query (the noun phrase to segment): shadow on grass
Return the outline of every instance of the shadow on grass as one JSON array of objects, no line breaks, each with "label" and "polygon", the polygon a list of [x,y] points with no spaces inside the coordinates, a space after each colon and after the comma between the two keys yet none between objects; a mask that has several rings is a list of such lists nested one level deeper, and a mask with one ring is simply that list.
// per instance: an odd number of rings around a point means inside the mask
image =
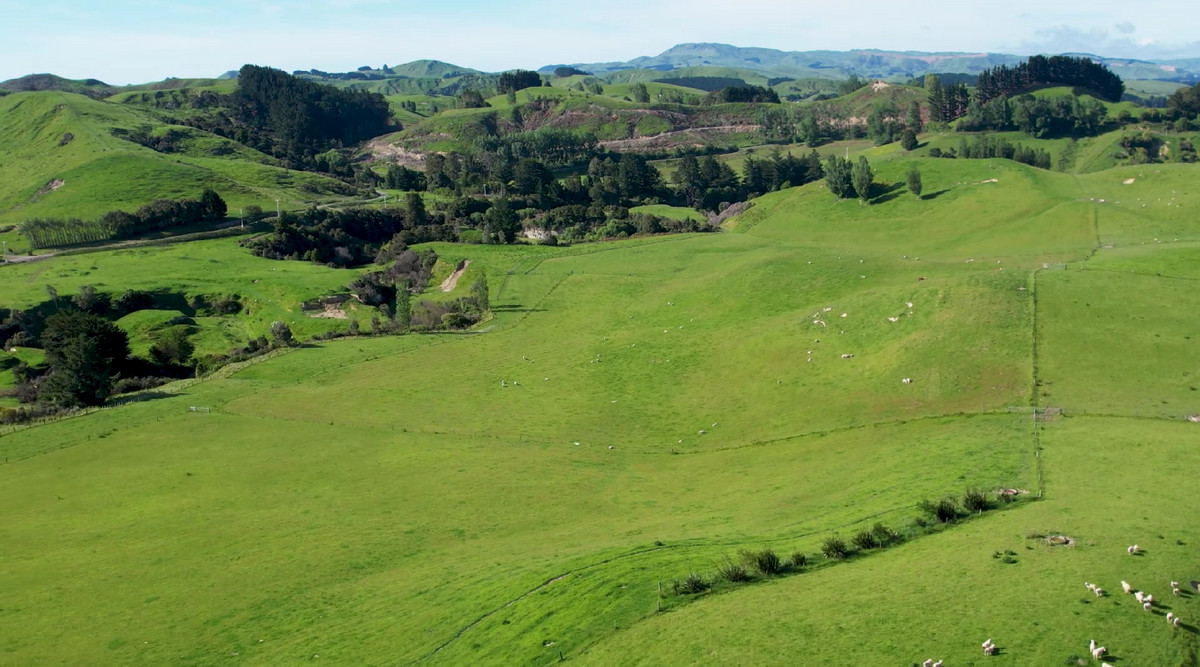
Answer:
[{"label": "shadow on grass", "polygon": [[936,192],[925,194],[920,198],[923,200],[933,200],[949,192],[949,189],[944,189]]},{"label": "shadow on grass", "polygon": [[879,183],[872,184],[871,193],[874,197],[869,201],[873,205],[882,204],[893,200],[899,197],[905,188],[904,184],[896,183],[886,185]]}]

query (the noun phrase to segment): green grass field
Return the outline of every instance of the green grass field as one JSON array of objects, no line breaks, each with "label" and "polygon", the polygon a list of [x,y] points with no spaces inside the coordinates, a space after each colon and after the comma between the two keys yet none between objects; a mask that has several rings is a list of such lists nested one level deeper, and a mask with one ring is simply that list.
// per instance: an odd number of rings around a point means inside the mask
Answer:
[{"label": "green grass field", "polygon": [[[1083,174],[1048,172],[1001,160],[933,160],[866,146],[881,184],[874,204],[835,200],[820,182],[764,196],[722,232],[560,247],[432,245],[441,259],[427,298],[454,298],[437,285],[461,259],[472,263],[458,290],[485,275],[494,315],[473,332],[346,340],[305,346],[202,382],[167,387],[143,401],[0,435],[0,567],[6,591],[0,609],[0,663],[334,663],[545,664],[571,658],[590,664],[918,664],[927,658],[982,665],[979,643],[991,636],[1002,650],[988,665],[1056,665],[1084,656],[1093,637],[1127,664],[1194,664],[1200,597],[1171,597],[1166,582],[1195,580],[1197,427],[1183,417],[1200,411],[1195,318],[1189,305],[1200,255],[1193,165],[1143,165]],[[286,318],[301,337],[345,324],[302,318],[299,303],[348,285],[355,272],[255,258],[229,239],[64,257],[0,269],[4,306],[36,305],[50,283],[64,296],[87,284],[243,296],[249,312],[223,323],[200,322],[208,350],[264,332],[272,320]],[[970,489],[1028,489],[1025,501],[893,548],[699,597],[658,592],[689,573],[710,573],[741,548],[816,554],[823,539],[879,523],[911,530],[919,502]],[[122,322],[139,350],[175,312],[141,312]],[[1119,590],[1123,579],[1160,599],[1149,615]],[[920,200],[899,187],[912,163],[922,169],[926,196]],[[1050,547],[1041,535],[1074,537],[1074,547]],[[1187,623],[1174,631],[1161,618],[1169,610]],[[1033,408],[1060,408],[1060,415],[1035,420]],[[1099,599],[1082,586],[1087,580],[1110,592]]]},{"label": "green grass field", "polygon": [[[7,185],[0,193],[0,225],[18,223],[33,217],[95,217],[114,209],[132,211],[156,198],[198,197],[204,187],[215,188],[233,210],[254,204],[270,209],[278,197],[287,208],[301,208],[316,202],[345,200],[343,183],[315,174],[276,167],[273,158],[220,137],[182,126],[167,126],[133,106],[88,99],[80,95],[55,92],[9,94],[0,101],[0,132],[7,138],[0,150],[0,177]],[[157,136],[169,127],[188,136],[177,153],[160,153],[114,135],[113,131],[137,131],[148,128]]]}]

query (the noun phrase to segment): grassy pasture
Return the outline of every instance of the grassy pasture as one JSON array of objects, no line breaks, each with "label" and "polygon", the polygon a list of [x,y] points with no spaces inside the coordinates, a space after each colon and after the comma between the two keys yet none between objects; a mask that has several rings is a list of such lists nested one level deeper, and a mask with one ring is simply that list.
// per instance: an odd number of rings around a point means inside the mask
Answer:
[{"label": "grassy pasture", "polygon": [[[1200,577],[1194,570],[1195,428],[1180,418],[1196,401],[1189,309],[1179,305],[1197,274],[1191,222],[1168,207],[1127,215],[1123,201],[1189,192],[1185,167],[1151,170],[1124,186],[1125,170],[1078,176],[1040,171],[1005,161],[920,160],[928,198],[893,190],[912,161],[894,156],[875,165],[882,188],[874,205],[835,201],[819,183],[765,196],[721,234],[675,236],[558,248],[432,245],[441,259],[432,288],[462,258],[473,262],[450,299],[483,274],[490,286],[494,316],[475,333],[346,340],[299,348],[222,378],[165,389],[162,397],[0,436],[1,563],[7,587],[0,613],[0,660],[17,663],[66,662],[301,662],[552,663],[565,656],[589,663],[908,664],[931,657],[971,665],[988,635],[1003,648],[996,664],[1062,664],[1094,638],[1130,664],[1175,664],[1196,658],[1197,597],[1171,598],[1165,582]],[[0,271],[0,287],[16,301],[39,302],[48,282],[65,295],[83,284],[164,285],[190,293],[239,292],[252,304],[246,327],[293,315],[288,306],[349,283],[352,273],[253,258],[227,240],[162,249],[65,257]],[[690,601],[672,597],[658,614],[658,583],[714,568],[739,548],[816,551],[824,537],[881,522],[900,529],[917,514],[915,503],[972,487],[1040,489],[1046,496],[867,557]],[[1121,578],[1155,594],[1167,607],[1148,615],[1119,592]],[[1138,239],[1158,229],[1178,229],[1183,242],[1143,245]],[[1029,405],[1063,406],[1066,416],[1035,424]],[[1034,535],[1061,533],[1079,540],[1074,548],[1050,547]],[[147,333],[168,314],[148,314],[128,328]],[[1169,608],[1191,624],[1173,633],[1161,617]],[[1101,583],[1111,596],[1096,599],[1082,582]],[[1012,565],[991,557],[1005,548],[1017,554]],[[1147,554],[1131,559],[1124,548],[1136,541]]]}]

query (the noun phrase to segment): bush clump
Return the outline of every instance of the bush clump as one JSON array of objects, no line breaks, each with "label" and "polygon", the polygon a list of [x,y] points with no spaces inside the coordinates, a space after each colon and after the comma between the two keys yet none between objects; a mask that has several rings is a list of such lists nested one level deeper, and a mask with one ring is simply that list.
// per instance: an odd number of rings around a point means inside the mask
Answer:
[{"label": "bush clump", "polygon": [[985,493],[977,489],[969,489],[964,493],[962,504],[964,508],[970,512],[976,513],[986,511],[991,508],[991,504]]},{"label": "bush clump", "polygon": [[697,594],[705,592],[711,588],[711,583],[700,574],[691,573],[681,581],[676,580],[672,584],[673,591],[677,594]]},{"label": "bush clump", "polygon": [[935,501],[922,501],[919,505],[921,510],[942,524],[954,522],[958,517],[958,507],[955,499],[950,497]]},{"label": "bush clump", "polygon": [[808,561],[806,554],[800,551],[792,552],[790,559],[790,566],[794,569],[798,570],[803,568],[807,565]]},{"label": "bush clump", "polygon": [[779,574],[783,569],[783,562],[777,554],[771,549],[767,548],[757,552],[742,551],[743,561],[752,567],[763,576],[769,576]]},{"label": "bush clump", "polygon": [[718,573],[722,578],[731,583],[738,583],[745,582],[750,580],[750,574],[746,566],[742,563],[728,559],[718,567]]},{"label": "bush clump", "polygon": [[822,554],[827,558],[837,560],[846,558],[850,553],[850,547],[843,538],[838,535],[834,535],[825,539],[821,547]]},{"label": "bush clump", "polygon": [[874,533],[869,529],[863,529],[851,537],[852,541],[855,546],[862,550],[868,550],[881,546]]}]

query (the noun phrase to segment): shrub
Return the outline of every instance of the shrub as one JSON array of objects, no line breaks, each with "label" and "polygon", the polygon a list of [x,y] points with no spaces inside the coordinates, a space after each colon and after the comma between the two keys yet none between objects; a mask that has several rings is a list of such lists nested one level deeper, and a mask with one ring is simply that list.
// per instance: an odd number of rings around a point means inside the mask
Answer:
[{"label": "shrub", "polygon": [[880,546],[878,539],[870,529],[864,529],[852,536],[852,541],[854,545],[863,550],[871,549]]},{"label": "shrub", "polygon": [[822,554],[827,558],[832,559],[842,559],[848,556],[850,552],[849,547],[844,539],[836,534],[825,539],[821,547]]},{"label": "shrub", "polygon": [[702,575],[691,573],[682,581],[673,581],[672,588],[676,594],[700,594],[710,589],[711,585]]},{"label": "shrub", "polygon": [[798,570],[801,569],[807,565],[807,556],[803,552],[797,551],[791,555],[790,562],[791,567]]},{"label": "shrub", "polygon": [[741,552],[745,561],[761,574],[765,576],[775,575],[781,572],[783,568],[783,562],[775,552],[768,548],[758,552]]},{"label": "shrub", "polygon": [[886,546],[894,542],[899,541],[901,536],[895,531],[881,523],[876,523],[871,529],[872,534],[878,542],[880,546]]},{"label": "shrub", "polygon": [[734,583],[744,582],[750,580],[750,575],[746,566],[739,562],[736,562],[730,559],[725,559],[727,560],[718,567],[718,574],[727,581]]},{"label": "shrub", "polygon": [[989,510],[991,505],[986,495],[981,491],[977,489],[970,489],[965,492],[962,503],[963,507],[972,512],[981,512]]},{"label": "shrub", "polygon": [[922,501],[919,505],[920,509],[935,519],[940,523],[949,523],[955,521],[958,517],[958,508],[955,499],[951,497],[949,497],[936,501]]}]

